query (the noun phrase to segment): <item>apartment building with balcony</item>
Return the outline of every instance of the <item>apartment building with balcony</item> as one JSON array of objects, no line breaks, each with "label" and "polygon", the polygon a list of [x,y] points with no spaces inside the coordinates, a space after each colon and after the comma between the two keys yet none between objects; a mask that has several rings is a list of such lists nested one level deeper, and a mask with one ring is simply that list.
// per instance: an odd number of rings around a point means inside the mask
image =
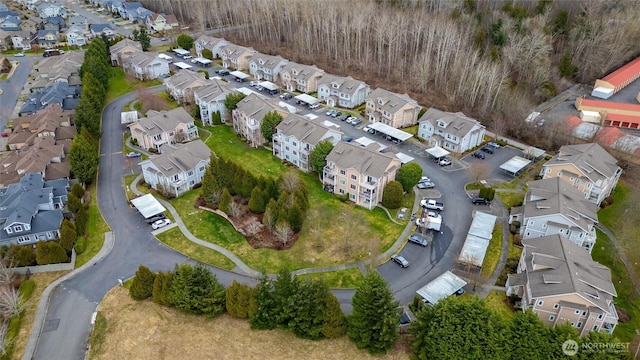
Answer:
[{"label": "apartment building with balcony", "polygon": [[339,107],[352,109],[364,103],[371,91],[369,85],[362,81],[356,80],[349,76],[343,77],[327,74],[320,78],[318,86],[318,98],[326,103],[329,107]]},{"label": "apartment building with balcony", "polygon": [[429,108],[419,120],[418,137],[427,140],[431,146],[439,146],[451,152],[461,153],[478,146],[483,142],[486,128],[476,120],[471,118],[460,112],[454,113],[446,112],[433,108]]},{"label": "apartment building with balcony", "polygon": [[203,125],[213,125],[212,119],[212,115],[217,112],[220,114],[221,123],[226,123],[230,118],[229,112],[224,103],[228,94],[234,92],[234,89],[228,82],[216,79],[212,79],[205,85],[197,88],[193,91],[195,104],[199,106],[200,112],[200,117]]},{"label": "apartment building with balcony", "polygon": [[198,129],[195,125],[195,120],[181,107],[167,111],[164,110],[160,111],[151,110],[147,112],[146,117],[141,119],[133,124],[129,125],[131,136],[137,143],[142,148],[155,151],[159,153],[163,152],[163,145],[168,144],[172,145],[189,142],[198,138]]},{"label": "apartment building with balcony", "polygon": [[[269,112],[278,110],[275,106],[262,97],[256,94],[250,94],[239,102],[236,109],[232,111],[232,115],[233,125],[235,132],[245,139],[248,145],[256,148],[261,146],[267,142],[262,134],[261,125],[265,115]],[[289,113],[279,112],[285,119]]]},{"label": "apartment building with balcony", "polygon": [[379,152],[378,144],[371,144],[366,147],[351,143],[339,142],[329,154],[326,159],[327,164],[324,168],[322,176],[324,190],[336,194],[347,196],[349,200],[360,206],[370,210],[374,208],[381,202],[384,188],[389,181],[395,180],[396,173],[402,162],[393,154]]},{"label": "apartment building with balcony", "polygon": [[402,128],[412,126],[417,124],[418,115],[421,109],[420,105],[406,94],[399,94],[391,92],[381,88],[377,88],[366,97],[366,112],[369,122],[373,123],[380,122],[386,125],[396,128]]}]

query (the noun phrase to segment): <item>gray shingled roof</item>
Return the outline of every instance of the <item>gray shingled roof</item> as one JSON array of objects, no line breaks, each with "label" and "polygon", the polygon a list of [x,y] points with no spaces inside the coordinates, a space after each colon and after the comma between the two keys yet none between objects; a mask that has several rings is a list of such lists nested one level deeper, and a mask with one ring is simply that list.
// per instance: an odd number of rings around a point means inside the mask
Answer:
[{"label": "gray shingled roof", "polygon": [[195,168],[200,161],[209,159],[212,153],[205,143],[199,139],[179,146],[174,146],[168,145],[163,148],[163,153],[160,155],[147,160],[153,164],[165,177],[170,177],[176,174],[193,169]]},{"label": "gray shingled roof", "polygon": [[361,146],[345,142],[339,142],[329,154],[326,158],[327,162],[334,162],[339,169],[354,169],[361,174],[365,174],[377,178],[381,178],[389,169],[389,167],[394,160],[398,160],[398,164],[401,162],[392,154],[381,153],[377,151],[377,145],[373,144],[366,148]]},{"label": "gray shingled roof", "polygon": [[277,125],[276,129],[288,136],[293,136],[300,141],[314,146],[326,136],[329,131],[336,131],[336,129],[331,129],[325,126],[297,115],[292,114]]},{"label": "gray shingled roof", "polygon": [[132,47],[141,51],[142,51],[142,47],[140,43],[140,42],[125,38],[117,43],[110,47],[110,54],[115,55],[113,54],[117,54],[123,50],[128,47]]},{"label": "gray shingled roof", "polygon": [[[381,88],[377,88],[367,96],[367,99],[373,99],[377,107],[392,114],[396,113],[399,109],[408,104],[419,107],[417,101],[411,98],[406,94],[400,94],[391,92],[387,90]],[[379,97],[383,101],[383,105],[380,105],[378,102]]]},{"label": "gray shingled roof", "polygon": [[[525,254],[526,276],[533,298],[576,293],[608,313],[609,309],[607,301],[618,295],[611,280],[611,272],[607,267],[592,260],[590,254],[582,248],[571,241],[559,235],[553,235],[540,238],[523,240]],[[534,271],[533,266],[539,268]]]},{"label": "gray shingled roof", "polygon": [[332,83],[338,83],[338,90],[343,93],[354,95],[358,89],[362,87],[366,87],[368,85],[364,82],[359,80],[354,79],[350,76],[344,77],[328,74],[324,74],[318,81],[318,85],[327,85],[331,89],[333,89]]},{"label": "gray shingled roof", "polygon": [[250,60],[251,62],[255,62],[259,66],[273,70],[278,65],[282,62],[289,62],[280,56],[268,55],[257,52],[253,54]]},{"label": "gray shingled roof", "polygon": [[183,107],[179,107],[168,111],[164,110],[160,111],[151,110],[146,113],[147,117],[140,119],[136,124],[140,125],[146,134],[150,135],[154,135],[166,132],[173,131],[179,124],[183,123],[187,124],[195,121],[186,111]]},{"label": "gray shingled roof", "polygon": [[205,84],[205,77],[204,73],[197,72],[188,70],[181,70],[169,78],[165,80],[165,84],[169,87],[173,86],[174,88],[179,89],[184,91],[186,88],[190,87],[195,83],[199,82],[200,83]]},{"label": "gray shingled roof", "polygon": [[[291,61],[284,66],[282,71],[290,72],[293,78],[300,80],[301,79],[305,80],[309,80],[315,73],[319,71],[320,73],[324,74],[324,70],[318,68],[314,65],[311,66],[297,63]],[[296,70],[297,75],[292,74]]]},{"label": "gray shingled roof", "polygon": [[245,113],[249,118],[257,119],[261,121],[264,117],[265,114],[271,111],[278,110],[275,106],[256,94],[250,94],[237,103],[237,109],[233,110]]},{"label": "gray shingled roof", "polygon": [[435,128],[441,128],[436,122],[441,121],[447,124],[446,128],[444,128],[447,133],[457,136],[461,138],[465,136],[472,131],[477,126],[484,129],[484,126],[474,119],[467,116],[461,112],[454,113],[446,112],[433,108],[429,108],[418,121],[420,123],[427,122]]},{"label": "gray shingled roof", "polygon": [[199,99],[208,102],[214,101],[216,98],[222,94],[228,94],[234,91],[232,86],[228,82],[215,79],[213,79],[205,85],[201,87],[196,88],[194,91],[195,96]]},{"label": "gray shingled roof", "polygon": [[544,164],[544,166],[552,166],[557,165],[572,164],[581,171],[581,174],[593,182],[608,177],[613,177],[618,170],[617,160],[612,156],[603,148],[598,143],[586,143],[588,144],[568,145],[563,146],[559,149],[558,154]]},{"label": "gray shingled roof", "polygon": [[528,188],[525,198],[525,202],[523,206],[525,219],[526,218],[556,214],[561,214],[585,231],[588,231],[590,225],[597,223],[597,205],[584,199],[584,195],[578,190],[558,177],[553,178],[533,181],[528,183]]}]

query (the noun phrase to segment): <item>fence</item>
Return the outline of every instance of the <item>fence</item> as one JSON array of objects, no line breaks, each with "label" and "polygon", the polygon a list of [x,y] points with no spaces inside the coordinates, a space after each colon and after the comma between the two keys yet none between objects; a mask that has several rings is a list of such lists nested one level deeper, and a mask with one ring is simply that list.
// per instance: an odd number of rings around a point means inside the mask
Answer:
[{"label": "fence", "polygon": [[33,266],[22,267],[18,267],[14,268],[15,272],[24,275],[28,271],[32,274],[38,273],[53,272],[59,271],[72,270],[75,268],[76,258],[76,252],[73,248],[70,262],[66,263],[53,264]]}]

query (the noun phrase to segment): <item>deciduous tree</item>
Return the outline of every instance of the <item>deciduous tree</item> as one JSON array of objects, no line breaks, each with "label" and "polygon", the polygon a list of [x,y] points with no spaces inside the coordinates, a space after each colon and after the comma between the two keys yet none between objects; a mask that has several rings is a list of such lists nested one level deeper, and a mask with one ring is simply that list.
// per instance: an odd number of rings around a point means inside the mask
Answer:
[{"label": "deciduous tree", "polygon": [[404,192],[409,192],[418,182],[421,179],[423,170],[419,164],[415,162],[411,162],[399,168],[396,174],[396,179],[402,186]]},{"label": "deciduous tree", "polygon": [[312,169],[321,177],[323,173],[323,169],[326,164],[326,158],[331,151],[332,151],[334,147],[332,143],[326,140],[323,140],[318,143],[310,153],[310,161]]},{"label": "deciduous tree", "polygon": [[224,101],[224,104],[227,109],[231,112],[231,111],[236,109],[239,102],[247,96],[242,93],[234,93],[236,92],[228,94]]}]

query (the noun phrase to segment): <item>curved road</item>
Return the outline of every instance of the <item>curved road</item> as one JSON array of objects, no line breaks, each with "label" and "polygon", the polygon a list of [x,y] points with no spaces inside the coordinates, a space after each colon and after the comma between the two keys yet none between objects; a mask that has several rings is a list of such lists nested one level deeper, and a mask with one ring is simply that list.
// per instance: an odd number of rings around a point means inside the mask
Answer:
[{"label": "curved road", "polygon": [[0,131],[5,128],[8,120],[12,118],[12,114],[17,103],[22,89],[33,67],[34,62],[40,59],[36,56],[14,57],[9,58],[20,63],[10,76],[4,81],[0,82],[0,88],[1,92],[0,99]]}]

